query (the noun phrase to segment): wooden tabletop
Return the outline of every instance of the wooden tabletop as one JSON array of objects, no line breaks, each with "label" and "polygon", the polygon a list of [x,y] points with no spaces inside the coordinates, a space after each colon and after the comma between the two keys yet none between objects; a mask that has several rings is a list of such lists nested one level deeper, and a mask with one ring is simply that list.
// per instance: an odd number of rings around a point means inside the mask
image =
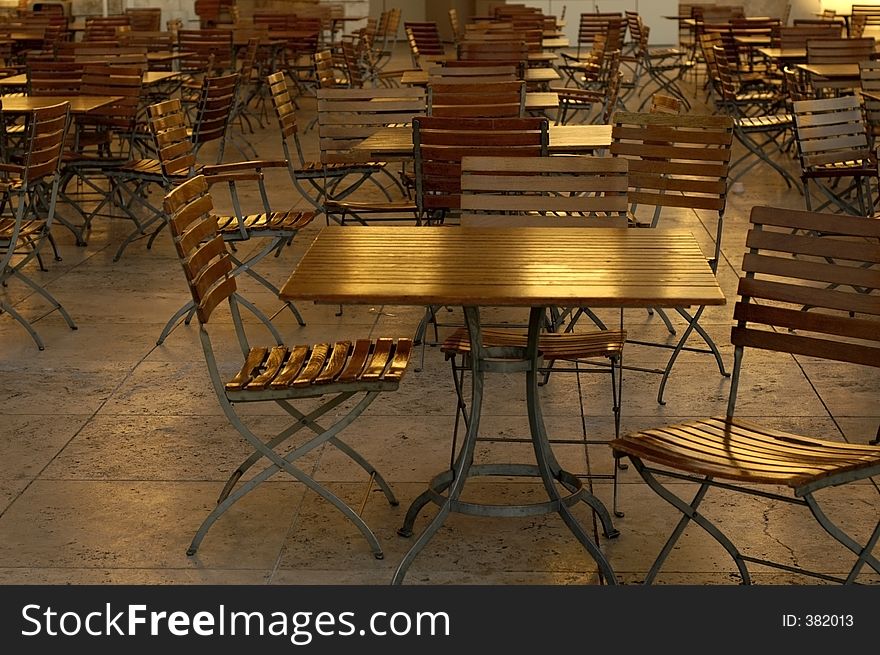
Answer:
[{"label": "wooden tabletop", "polygon": [[547,305],[606,307],[721,305],[726,300],[693,234],[683,231],[587,228],[503,228],[481,229],[457,227],[353,227],[333,226],[323,228],[283,287],[279,296],[284,300],[347,304],[498,306],[538,307]]},{"label": "wooden tabletop", "polygon": [[806,60],[807,53],[805,48],[787,48],[785,49],[769,47],[760,47],[756,50],[765,57],[769,59],[780,61],[801,61]]},{"label": "wooden tabletop", "polygon": [[860,76],[860,69],[858,63],[832,64],[806,64],[797,64],[797,68],[814,75],[825,78],[839,78],[846,79],[853,78],[858,79]]},{"label": "wooden tabletop", "polygon": [[769,44],[771,40],[770,34],[761,34],[759,35],[747,35],[735,36],[733,40],[742,45],[753,46],[757,46]]},{"label": "wooden tabletop", "polygon": [[542,48],[548,50],[570,48],[570,40],[566,37],[555,37],[553,38],[544,38],[542,41]]},{"label": "wooden tabletop", "polygon": [[8,96],[2,98],[2,113],[27,113],[40,108],[54,105],[64,102],[70,102],[70,114],[81,114],[88,113],[113,102],[121,100],[121,96],[90,96],[81,95],[77,96]]},{"label": "wooden tabletop", "polygon": [[[180,76],[180,72],[168,71],[145,71],[142,78],[144,86],[148,86],[169,80]],[[27,87],[27,74],[19,74],[0,79],[0,89],[7,87]]]},{"label": "wooden tabletop", "polygon": [[[546,83],[560,80],[559,72],[552,68],[526,68],[524,74],[524,80],[528,83]],[[420,69],[404,70],[400,81],[402,85],[419,86],[424,86],[428,84],[429,74],[427,70]],[[491,65],[491,62],[486,62],[487,66]]]},{"label": "wooden tabletop", "polygon": [[[609,148],[611,141],[611,125],[549,125],[549,151],[554,154],[568,154],[589,153],[597,149]],[[368,153],[368,158],[380,160],[409,159],[413,157],[412,127],[408,126],[385,127],[378,130],[355,147],[355,150]]]}]

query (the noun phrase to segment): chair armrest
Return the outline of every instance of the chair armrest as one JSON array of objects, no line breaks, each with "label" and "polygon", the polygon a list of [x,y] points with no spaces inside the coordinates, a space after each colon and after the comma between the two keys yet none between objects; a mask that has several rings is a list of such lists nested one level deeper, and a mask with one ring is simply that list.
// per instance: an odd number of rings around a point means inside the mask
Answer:
[{"label": "chair armrest", "polygon": [[286,168],[288,164],[286,160],[252,160],[250,161],[236,162],[224,164],[212,165],[207,165],[201,168],[201,172],[207,176],[221,174],[238,171],[253,171],[265,168],[277,168],[281,167]]},{"label": "chair armrest", "polygon": [[205,176],[205,180],[209,187],[221,183],[231,183],[249,181],[261,182],[262,177],[259,173],[253,172],[239,172],[212,174],[208,174],[202,171]]}]

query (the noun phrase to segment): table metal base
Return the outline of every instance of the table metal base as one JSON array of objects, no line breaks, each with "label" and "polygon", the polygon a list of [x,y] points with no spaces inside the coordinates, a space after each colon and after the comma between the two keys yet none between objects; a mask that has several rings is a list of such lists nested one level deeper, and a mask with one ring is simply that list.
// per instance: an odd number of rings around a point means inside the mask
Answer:
[{"label": "table metal base", "polygon": [[[550,447],[542,415],[538,392],[539,364],[538,340],[545,313],[545,307],[532,307],[530,314],[527,347],[522,360],[513,362],[509,359],[500,360],[482,345],[478,307],[464,307],[464,318],[470,334],[472,386],[471,415],[466,435],[452,468],[435,476],[427,489],[411,504],[399,534],[410,537],[416,516],[430,502],[436,503],[440,509],[403,558],[392,579],[392,584],[402,584],[410,565],[443,524],[451,512],[480,516],[519,517],[558,513],[566,525],[595,561],[604,580],[611,585],[616,584],[616,577],[611,566],[599,547],[572,513],[572,506],[583,501],[592,508],[602,524],[604,536],[612,538],[620,534],[613,526],[611,518],[603,503],[588,490],[576,476],[562,469]],[[473,464],[474,448],[478,440],[485,372],[520,370],[525,372],[529,423],[536,464]],[[470,477],[485,476],[540,476],[549,501],[525,505],[487,505],[460,500],[465,483]]]}]

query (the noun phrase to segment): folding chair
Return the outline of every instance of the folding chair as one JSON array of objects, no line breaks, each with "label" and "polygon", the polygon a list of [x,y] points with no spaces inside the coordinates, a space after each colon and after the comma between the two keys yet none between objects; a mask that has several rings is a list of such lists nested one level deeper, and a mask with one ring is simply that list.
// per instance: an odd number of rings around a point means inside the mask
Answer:
[{"label": "folding chair", "polygon": [[[650,585],[691,521],[701,527],[730,554],[745,585],[752,581],[746,564],[753,563],[829,581],[854,583],[865,564],[880,574],[880,563],[872,553],[880,536],[880,520],[861,543],[836,526],[814,494],[829,487],[858,483],[880,473],[880,447],[807,437],[768,428],[734,416],[745,350],[752,348],[803,357],[880,367],[880,331],[876,330],[880,309],[880,297],[860,293],[851,287],[880,289],[880,270],[863,267],[880,264],[876,243],[880,236],[880,220],[764,207],[753,208],[744,261],[731,338],[735,352],[727,415],[637,432],[612,442],[612,449],[628,456],[647,484],[683,514],[644,579]],[[856,556],[855,563],[844,577],[800,567],[794,552],[792,565],[744,554],[700,508],[710,487],[807,507],[824,531]],[[689,502],[673,491],[682,484],[664,486],[658,478],[694,482],[700,486]],[[807,300],[813,306],[822,308],[822,312],[804,312],[800,306]],[[817,288],[815,282],[841,285],[836,288]],[[793,496],[778,491],[786,486]],[[799,526],[788,533],[801,535]]]},{"label": "folding chair", "polygon": [[[657,227],[664,207],[684,208],[709,212],[715,218],[715,236],[712,256],[708,258],[712,270],[716,271],[720,254],[727,194],[727,179],[733,139],[733,120],[726,116],[618,112],[613,116],[611,155],[629,159],[629,198],[631,205],[630,221],[632,225]],[[701,305],[693,314],[680,307],[674,309],[688,324],[675,345],[663,343],[630,340],[630,342],[673,350],[664,369],[637,369],[662,375],[658,391],[658,403],[664,404],[663,393],[676,361],[682,350],[712,354],[722,375],[727,375],[720,353],[709,335],[698,323],[704,309]],[[707,345],[706,349],[687,346],[687,341],[695,331]],[[649,223],[644,221],[635,214],[641,205],[654,209]],[[663,311],[655,309],[672,335],[677,333]],[[570,329],[583,312],[577,310],[566,329]]]},{"label": "folding chair", "polygon": [[[82,217],[82,225],[76,225],[59,215],[58,220],[74,234],[78,245],[86,245],[85,236],[90,229],[92,220],[108,205],[120,200],[118,187],[110,182],[108,172],[126,165],[132,160],[138,122],[138,112],[142,98],[142,75],[147,66],[119,66],[104,64],[85,64],[80,92],[84,95],[103,95],[118,98],[103,107],[79,118],[75,124],[76,130],[71,150],[64,156],[60,192],[62,201]],[[67,194],[68,184],[74,181],[88,188],[86,193]],[[88,212],[83,208],[88,196],[97,197],[97,205]]]},{"label": "folding chair", "polygon": [[[844,96],[836,98],[797,101],[793,103],[796,139],[798,148],[804,197],[807,211],[813,209],[809,182],[813,182],[819,192],[827,198],[826,202],[815,210],[819,211],[832,205],[847,213],[870,217],[874,207],[870,179],[878,179],[878,161],[870,150],[860,100],[854,96]],[[851,179],[851,184],[842,188],[837,187],[846,178]],[[852,204],[852,193],[855,192],[857,207]]]},{"label": "folding chair", "polygon": [[[413,133],[416,199],[419,216],[427,222],[442,223],[449,217],[460,213],[461,193],[461,159],[465,156],[533,157],[546,155],[549,141],[548,122],[546,118],[529,117],[523,118],[484,118],[418,117],[413,120]],[[434,324],[435,341],[440,341],[434,307],[427,307],[425,314],[416,331],[416,342],[421,342],[422,350],[418,371],[423,369],[426,340],[425,335],[429,321]]]},{"label": "folding chair", "polygon": [[[387,163],[371,161],[368,155],[357,151],[354,147],[381,128],[391,125],[409,125],[415,117],[425,113],[425,90],[416,88],[367,88],[363,89],[318,89],[318,125],[322,168],[327,174],[322,195],[327,221],[333,220],[343,225],[351,221],[364,225],[374,222],[401,221],[419,221],[415,203],[408,199],[394,200],[380,182],[379,175],[386,176],[403,195],[404,190],[400,182],[387,169]],[[366,182],[372,184],[385,197],[385,201],[355,200],[347,197]],[[355,182],[341,188],[337,168],[340,164],[350,173],[362,175]]]},{"label": "folding chair", "polygon": [[[165,196],[164,205],[177,251],[198,314],[200,339],[214,391],[228,421],[255,450],[232,474],[219,495],[218,502],[199,527],[186,554],[194,555],[211,526],[237,501],[282,470],[332,504],[355,525],[367,541],[375,557],[380,560],[384,554],[373,532],[356,512],[330,490],[297,466],[295,461],[324,444],[332,444],[369,474],[368,495],[374,480],[392,506],[398,502],[384,479],[365,458],[338,436],[383,392],[396,390],[406,370],[412,346],[410,339],[381,339],[291,346],[250,346],[239,307],[252,308],[238,295],[231,261],[223,239],[219,235],[206,179],[200,175],[182,184]],[[216,308],[227,300],[243,360],[239,372],[230,378],[222,376],[208,327]],[[289,427],[263,440],[240,417],[237,407],[259,402],[276,404],[293,419]],[[289,439],[305,427],[316,435],[299,446],[285,447]],[[264,460],[265,468],[246,481],[241,478],[250,468]],[[319,399],[319,406],[300,410],[294,405],[303,399]],[[336,417],[327,428],[319,423],[321,417]]]},{"label": "folding chair", "polygon": [[[192,128],[186,129],[190,142],[181,152],[170,152],[164,163],[160,158],[146,158],[133,160],[107,172],[123,197],[119,205],[136,226],[117,249],[113,261],[118,261],[129,244],[143,237],[148,237],[147,248],[151,248],[153,243],[166,225],[164,212],[146,198],[148,188],[159,185],[165,192],[191,174],[195,156],[204,145],[213,142],[218,142],[216,163],[220,164],[224,157],[229,124],[236,98],[237,74],[223,76],[203,78],[196,116]],[[135,207],[147,211],[146,220],[140,216]],[[185,157],[190,154],[194,155],[192,162]],[[178,101],[182,107],[184,101]]]},{"label": "folding chair", "polygon": [[[50,230],[54,219],[59,185],[62,150],[69,123],[69,103],[65,102],[36,110],[30,114],[25,143],[27,150],[23,165],[4,162],[0,167],[0,258],[0,283],[4,288],[12,278],[22,282],[46,300],[53,307],[47,314],[57,310],[71,329],[78,328],[65,309],[53,295],[23,271],[34,258],[39,259],[41,250],[47,240],[51,239]],[[0,313],[6,312],[22,325],[40,349],[44,350],[44,343],[33,327],[32,323],[0,296]],[[4,128],[0,112],[0,129]]]},{"label": "folding chair", "polygon": [[[775,112],[781,97],[770,95],[765,102],[756,101],[754,93],[741,95],[736,85],[723,49],[715,47],[715,62],[717,67],[721,107],[733,120],[733,133],[736,138],[748,151],[730,164],[728,182],[733,183],[738,181],[752,168],[763,161],[782,177],[788,188],[797,187],[796,182],[791,174],[770,156],[776,153],[788,160],[787,150],[791,143],[786,137],[793,128],[792,114]],[[751,107],[757,108],[758,112],[748,112]],[[741,165],[745,165],[734,174],[733,170]]]},{"label": "folding chair", "polygon": [[[276,297],[280,290],[254,268],[260,261],[274,251],[277,255],[284,246],[290,244],[299,231],[314,219],[314,213],[294,210],[277,211],[271,208],[264,176],[265,169],[284,167],[286,163],[277,161],[246,161],[202,167],[198,171],[205,176],[208,187],[222,183],[227,185],[234,211],[234,215],[216,215],[217,231],[224,241],[237,244],[259,238],[264,240],[262,246],[245,258],[229,255],[235,266],[230,275],[234,277],[245,273],[265,287]],[[172,100],[149,107],[150,127],[156,141],[160,164],[172,180],[185,179],[195,172],[195,154],[192,142],[188,139],[183,109],[179,100]],[[248,213],[243,211],[239,183],[255,181],[261,202],[261,213]],[[190,302],[179,309],[164,326],[157,343],[161,345],[180,320],[185,317],[187,325],[197,308]],[[287,305],[301,327],[305,323],[296,307],[288,301]]]}]

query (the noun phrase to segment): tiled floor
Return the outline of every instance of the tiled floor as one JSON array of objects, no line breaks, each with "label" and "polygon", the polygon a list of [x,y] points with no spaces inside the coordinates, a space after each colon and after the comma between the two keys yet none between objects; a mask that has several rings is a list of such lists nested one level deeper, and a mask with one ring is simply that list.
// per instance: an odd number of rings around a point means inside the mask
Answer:
[{"label": "tiled floor", "polygon": [[[402,504],[391,508],[374,488],[363,513],[385,549],[385,560],[375,560],[355,527],[302,485],[277,475],[217,521],[194,558],[185,549],[231,470],[250,452],[224,417],[211,390],[195,326],[179,326],[161,347],[155,341],[166,319],[188,298],[184,281],[167,234],[148,252],[142,240],[131,245],[117,264],[111,260],[130,223],[121,219],[96,221],[86,247],[76,247],[65,229],[56,230],[64,258],[33,274],[64,303],[80,327],[71,332],[55,313],[34,323],[48,346],[42,353],[10,317],[0,317],[0,453],[5,469],[0,481],[0,583],[163,583],[386,584],[410,543],[395,533],[410,502],[448,461],[455,405],[449,370],[437,348],[427,348],[425,371],[409,371],[398,392],[384,395],[343,435],[382,470]],[[564,584],[597,582],[596,567],[558,518],[488,519],[453,516],[411,567],[407,583]],[[818,436],[862,443],[873,437],[880,419],[880,376],[874,371],[786,356],[752,353],[741,386],[738,414]],[[806,538],[813,519],[786,504],[714,493],[705,502],[705,511],[753,552],[838,573],[849,569],[849,557],[826,537]],[[728,385],[709,356],[689,353],[680,358],[662,406],[656,402],[658,376],[632,371],[625,375],[623,430],[631,430],[725,411]],[[622,472],[620,537],[598,540],[623,583],[640,582],[676,518],[631,469]],[[289,342],[413,333],[423,310],[410,307],[348,307],[340,318],[333,306],[301,306],[307,327],[298,327],[289,312],[279,314],[276,325]],[[734,298],[749,210],[756,204],[801,208],[801,197],[759,166],[743,179],[744,192],[729,194],[719,279],[728,299]],[[697,530],[691,530],[668,561],[660,582],[679,584],[733,584],[733,566],[721,549]],[[515,376],[497,375],[489,381],[484,411],[486,434],[522,435],[526,424],[523,390]],[[365,476],[331,448],[308,455],[300,465],[356,507],[365,493]],[[551,433],[577,437],[581,431],[574,377],[557,375],[542,392]],[[877,519],[878,489],[865,482],[825,494],[860,535]],[[607,377],[586,376],[584,392],[589,436],[604,438],[612,432]],[[468,487],[468,497],[507,503],[540,496],[533,481],[481,479]],[[608,472],[611,460],[606,446],[560,446],[560,459],[574,471]],[[263,270],[278,284],[284,280],[320,227],[316,222],[276,259],[265,260]],[[662,226],[690,228],[709,253],[715,226],[710,216],[683,210],[664,214]],[[627,327],[636,338],[671,339],[656,316],[628,310]],[[720,344],[728,344],[732,305],[707,310],[702,323]],[[14,283],[2,291],[25,315],[37,320],[45,305]],[[303,205],[285,174],[272,174],[271,192],[276,206]],[[280,139],[273,123],[250,138],[264,158],[280,156]],[[246,411],[255,429],[268,434],[284,424],[279,410]],[[655,365],[665,361],[666,351],[628,345],[628,364]],[[528,459],[525,447],[484,444],[479,458]],[[269,292],[244,281],[245,294],[270,313],[280,305]],[[230,328],[211,326],[224,346],[222,358],[229,365],[235,360]],[[775,584],[802,581],[788,574],[755,570],[756,581]],[[307,126],[314,115],[314,101],[303,99],[300,125]],[[595,494],[610,504],[610,482],[594,481]],[[310,153],[317,148],[314,130],[303,137]],[[582,507],[577,514],[589,526],[592,516]],[[727,366],[731,366],[732,348],[722,345]],[[516,319],[513,312],[497,312],[499,318]]]}]

